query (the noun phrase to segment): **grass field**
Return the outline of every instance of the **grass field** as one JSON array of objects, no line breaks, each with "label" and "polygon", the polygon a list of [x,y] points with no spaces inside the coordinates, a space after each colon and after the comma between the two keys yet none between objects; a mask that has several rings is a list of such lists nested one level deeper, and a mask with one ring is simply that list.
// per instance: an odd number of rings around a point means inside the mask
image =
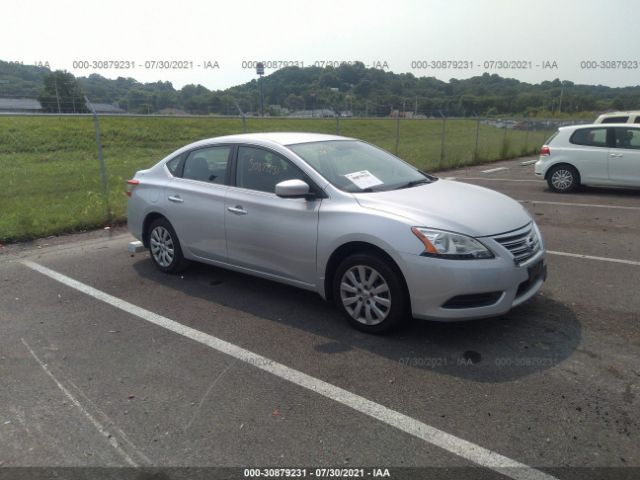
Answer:
[{"label": "grass field", "polygon": [[[37,116],[0,116],[0,242],[16,241],[103,226],[107,220],[105,197],[102,193],[94,125],[91,117]],[[152,165],[177,148],[198,139],[242,132],[242,120],[229,118],[100,117],[103,147],[108,179],[108,202],[115,222],[124,220],[126,208],[125,181],[138,170]],[[551,132],[505,129],[480,124],[476,157],[476,122],[472,120],[448,120],[445,124],[443,146],[442,141],[443,124],[442,120],[401,120],[400,126],[398,156],[430,172],[474,163],[508,158],[535,152]],[[396,143],[396,121],[392,119],[340,119],[340,134],[363,139],[395,153]],[[246,119],[247,131],[299,131],[336,133],[336,119]]]}]

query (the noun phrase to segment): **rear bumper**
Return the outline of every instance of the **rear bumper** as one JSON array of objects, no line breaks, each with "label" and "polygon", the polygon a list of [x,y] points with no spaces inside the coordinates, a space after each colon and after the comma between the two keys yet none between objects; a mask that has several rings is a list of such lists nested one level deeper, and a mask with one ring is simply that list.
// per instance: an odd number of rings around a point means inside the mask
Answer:
[{"label": "rear bumper", "polygon": [[547,162],[541,158],[534,165],[534,172],[537,177],[545,178],[544,177],[546,172]]},{"label": "rear bumper", "polygon": [[485,260],[444,260],[408,254],[402,254],[403,270],[411,298],[412,313],[415,318],[442,321],[449,321],[478,319],[497,316],[504,314],[514,307],[528,300],[538,292],[546,278],[546,262],[543,249],[534,256],[518,267],[511,258],[501,257]]}]

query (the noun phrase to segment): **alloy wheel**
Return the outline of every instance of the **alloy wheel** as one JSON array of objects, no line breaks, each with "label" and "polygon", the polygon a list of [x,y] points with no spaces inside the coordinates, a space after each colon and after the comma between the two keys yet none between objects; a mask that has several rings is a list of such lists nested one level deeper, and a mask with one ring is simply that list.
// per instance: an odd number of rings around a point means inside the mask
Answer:
[{"label": "alloy wheel", "polygon": [[151,233],[150,238],[150,247],[151,253],[155,261],[162,267],[169,267],[174,259],[174,241],[169,231],[164,226],[156,226]]},{"label": "alloy wheel", "polygon": [[558,169],[552,174],[551,181],[554,187],[559,190],[566,190],[570,188],[573,184],[574,180],[573,174],[569,170],[563,169]]},{"label": "alloy wheel", "polygon": [[343,275],[340,284],[340,295],[343,306],[352,318],[365,325],[377,325],[384,321],[389,314],[391,307],[391,295],[389,286],[384,278],[378,271],[367,265],[355,265],[347,270]]}]

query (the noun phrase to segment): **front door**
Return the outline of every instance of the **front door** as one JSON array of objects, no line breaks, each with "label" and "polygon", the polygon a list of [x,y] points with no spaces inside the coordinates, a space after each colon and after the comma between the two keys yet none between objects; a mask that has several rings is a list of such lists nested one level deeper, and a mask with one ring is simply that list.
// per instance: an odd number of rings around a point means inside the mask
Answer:
[{"label": "front door", "polygon": [[316,274],[316,245],[320,199],[309,200],[302,198],[281,198],[275,195],[275,185],[283,180],[298,179],[309,181],[301,170],[291,162],[273,151],[250,146],[239,146],[237,156],[235,185],[228,188],[225,204],[225,216],[228,259],[231,264],[311,286],[315,284]]},{"label": "front door", "polygon": [[613,127],[615,140],[614,147],[609,150],[609,177],[612,182],[620,185],[633,186],[640,186],[640,128],[626,127]]}]

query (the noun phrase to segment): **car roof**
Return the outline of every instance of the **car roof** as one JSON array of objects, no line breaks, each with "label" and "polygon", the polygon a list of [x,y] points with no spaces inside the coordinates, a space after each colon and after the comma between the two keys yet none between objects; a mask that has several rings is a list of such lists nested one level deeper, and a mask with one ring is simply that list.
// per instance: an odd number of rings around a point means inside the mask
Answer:
[{"label": "car roof", "polygon": [[640,114],[640,110],[629,110],[625,111],[622,111],[606,112],[600,115],[599,117],[613,116],[624,115],[636,115]]},{"label": "car roof", "polygon": [[590,124],[586,124],[568,125],[559,127],[559,130],[571,130],[581,128],[606,128],[611,127],[640,128],[640,124],[628,123],[594,123]]},{"label": "car roof", "polygon": [[192,147],[214,143],[246,143],[268,145],[274,145],[286,146],[295,144],[316,142],[338,140],[355,140],[352,138],[335,135],[314,133],[296,132],[260,132],[262,133],[239,134],[215,137],[198,141],[189,146]]}]

